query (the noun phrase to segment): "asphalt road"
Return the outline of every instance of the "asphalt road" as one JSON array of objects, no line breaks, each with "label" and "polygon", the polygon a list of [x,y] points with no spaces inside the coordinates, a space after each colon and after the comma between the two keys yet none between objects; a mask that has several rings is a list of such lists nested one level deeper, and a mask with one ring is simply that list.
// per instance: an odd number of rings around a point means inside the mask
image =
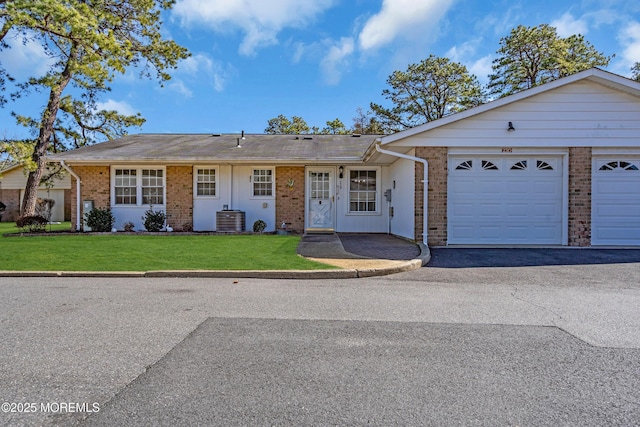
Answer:
[{"label": "asphalt road", "polygon": [[495,266],[438,263],[436,249],[433,266],[391,276],[348,280],[166,279],[0,278],[0,401],[11,404],[0,414],[1,425],[534,425],[640,425],[640,263],[632,259],[604,259],[594,263],[565,262],[561,265]]}]

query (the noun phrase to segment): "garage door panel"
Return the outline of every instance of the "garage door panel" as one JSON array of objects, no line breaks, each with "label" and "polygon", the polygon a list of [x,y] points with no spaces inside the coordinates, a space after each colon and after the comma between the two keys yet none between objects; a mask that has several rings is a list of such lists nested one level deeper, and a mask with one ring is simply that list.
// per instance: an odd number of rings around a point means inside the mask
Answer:
[{"label": "garage door panel", "polygon": [[533,190],[535,194],[539,195],[554,194],[561,190],[561,184],[559,189],[558,187],[558,179],[540,181],[540,180],[533,182]]},{"label": "garage door panel", "polygon": [[608,204],[598,204],[595,209],[595,213],[602,219],[610,221],[640,223],[640,204],[629,204],[617,203],[619,204],[610,203]]},{"label": "garage door panel", "polygon": [[456,240],[464,241],[469,240],[474,238],[474,228],[470,226],[463,226],[459,225],[451,228],[450,231],[450,235]]},{"label": "garage door panel", "polygon": [[482,193],[491,197],[491,195],[497,195],[503,193],[503,183],[498,179],[491,178],[493,179],[479,182],[474,182],[472,185],[474,189],[474,194]]},{"label": "garage door panel", "polygon": [[545,203],[537,203],[532,206],[533,218],[537,220],[556,220],[562,213],[561,207],[556,203],[547,202]]},{"label": "garage door panel", "polygon": [[640,171],[627,168],[632,164],[639,164],[639,159],[621,156],[620,158],[610,159],[599,158],[594,161],[592,184],[592,245],[640,245]]},{"label": "garage door panel", "polygon": [[452,186],[450,191],[454,191],[458,194],[473,195],[473,180],[469,179],[459,179],[451,183]]},{"label": "garage door panel", "polygon": [[502,227],[499,226],[493,223],[486,223],[484,224],[480,224],[477,228],[477,233],[478,233],[477,237],[481,239],[491,239],[501,234],[500,232]]},{"label": "garage door panel", "polygon": [[512,203],[507,206],[506,215],[511,218],[523,219],[528,217],[530,211],[530,207],[529,203],[524,203],[520,204]]},{"label": "garage door panel", "polygon": [[[473,168],[466,170],[457,170],[448,176],[448,243],[453,244],[562,244],[562,182],[561,159],[545,158],[554,166],[553,170],[536,170],[537,159],[532,157],[520,158],[506,156],[501,159],[494,158],[490,159],[500,170],[482,170],[482,157],[465,158],[473,161]],[[460,159],[450,158],[450,166],[460,163]],[[517,163],[519,168],[510,169]]]},{"label": "garage door panel", "polygon": [[530,192],[532,185],[530,181],[522,180],[516,181],[509,181],[505,183],[507,193],[510,194],[521,195],[521,194]]},{"label": "garage door panel", "polygon": [[449,215],[453,218],[455,218],[459,221],[468,221],[473,219],[475,212],[475,208],[473,204],[457,204],[452,207]]},{"label": "garage door panel", "polygon": [[479,202],[475,209],[475,216],[483,220],[492,220],[496,221],[501,219],[503,217],[500,215],[501,207],[501,203],[493,203]]},{"label": "garage door panel", "polygon": [[595,237],[600,240],[609,240],[618,241],[622,242],[630,240],[636,240],[640,241],[640,224],[636,224],[636,227],[628,227],[623,224],[618,225],[620,226],[603,226],[598,229]]},{"label": "garage door panel", "polygon": [[632,195],[638,192],[637,187],[640,183],[640,182],[626,182],[624,177],[619,177],[619,180],[610,180],[604,181],[604,180],[596,182],[594,189],[594,192],[605,197],[618,196],[623,196]]}]

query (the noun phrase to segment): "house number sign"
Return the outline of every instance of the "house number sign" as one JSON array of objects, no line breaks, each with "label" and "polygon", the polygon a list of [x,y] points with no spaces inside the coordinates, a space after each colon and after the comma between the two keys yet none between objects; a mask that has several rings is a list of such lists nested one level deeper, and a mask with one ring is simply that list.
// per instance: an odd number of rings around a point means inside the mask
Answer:
[{"label": "house number sign", "polygon": [[512,153],[512,150],[514,150],[510,147],[503,147],[501,150],[502,153]]}]

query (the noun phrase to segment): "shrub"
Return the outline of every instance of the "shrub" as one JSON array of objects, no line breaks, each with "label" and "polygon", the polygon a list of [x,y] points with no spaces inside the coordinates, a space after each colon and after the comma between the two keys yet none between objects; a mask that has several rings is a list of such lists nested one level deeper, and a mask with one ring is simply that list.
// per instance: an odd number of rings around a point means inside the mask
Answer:
[{"label": "shrub", "polygon": [[266,223],[262,220],[258,220],[254,222],[253,227],[253,231],[256,232],[263,232],[266,227]]},{"label": "shrub", "polygon": [[144,226],[147,231],[152,232],[157,232],[162,230],[164,226],[166,219],[166,214],[162,211],[154,211],[152,205],[149,210],[145,211],[145,215],[141,218],[144,220]]},{"label": "shrub", "polygon": [[2,218],[2,212],[4,212],[6,208],[6,205],[2,202],[0,200],[0,221]]},{"label": "shrub", "polygon": [[110,232],[112,229],[115,222],[115,218],[109,208],[96,208],[84,214],[84,218],[87,226],[93,230],[91,231],[104,232]]},{"label": "shrub", "polygon": [[24,216],[19,218],[16,222],[16,226],[21,229],[22,232],[28,231],[29,232],[41,232],[46,231],[47,219],[42,216],[38,215],[32,216]]},{"label": "shrub", "polygon": [[134,230],[135,226],[135,225],[131,222],[126,222],[123,227],[125,232],[131,232],[136,231]]},{"label": "shrub", "polygon": [[193,231],[193,227],[191,223],[189,222],[187,222],[183,224],[182,229],[183,232],[191,232]]}]

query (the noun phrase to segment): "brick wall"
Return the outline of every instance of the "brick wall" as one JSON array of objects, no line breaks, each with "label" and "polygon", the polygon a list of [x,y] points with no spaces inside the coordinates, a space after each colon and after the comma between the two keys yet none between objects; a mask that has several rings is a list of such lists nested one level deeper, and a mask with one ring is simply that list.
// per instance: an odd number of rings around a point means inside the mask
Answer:
[{"label": "brick wall", "polygon": [[[106,208],[110,207],[110,170],[109,166],[75,166],[71,169],[80,177],[81,183],[81,202],[87,200],[94,200],[94,208]],[[77,194],[75,190],[76,184],[75,178],[71,177],[71,187],[75,191],[71,191],[71,218],[72,228],[75,229],[77,218],[76,208],[77,204],[76,198]],[[82,202],[80,208],[82,211]],[[79,213],[82,216],[84,212]]]},{"label": "brick wall", "polygon": [[193,168],[190,166],[167,166],[166,171],[166,193],[167,225],[171,226],[175,231],[182,231],[186,224],[189,229],[193,229]]},{"label": "brick wall", "polygon": [[7,222],[15,221],[19,218],[20,214],[20,190],[16,189],[6,189],[4,190],[0,189],[0,201],[6,205],[5,211],[1,213],[2,217],[2,221]]},{"label": "brick wall", "polygon": [[589,246],[591,243],[591,200],[592,178],[592,151],[590,147],[575,147],[569,149],[569,176],[568,191],[569,195],[568,206],[568,242],[569,246]]},{"label": "brick wall", "polygon": [[[429,164],[429,169],[428,178],[429,182],[428,193],[428,244],[434,246],[439,246],[446,245],[447,241],[447,147],[416,147],[416,156],[427,160]],[[415,239],[422,242],[423,224],[423,179],[424,175],[422,163],[416,162],[415,181]]]},{"label": "brick wall", "polygon": [[[300,233],[304,233],[304,223],[305,201],[304,197],[305,191],[305,168],[302,166],[284,166],[276,168],[276,228],[280,229],[282,222],[286,222],[289,230]],[[294,184],[291,189],[288,185],[289,180],[293,180]]]}]

